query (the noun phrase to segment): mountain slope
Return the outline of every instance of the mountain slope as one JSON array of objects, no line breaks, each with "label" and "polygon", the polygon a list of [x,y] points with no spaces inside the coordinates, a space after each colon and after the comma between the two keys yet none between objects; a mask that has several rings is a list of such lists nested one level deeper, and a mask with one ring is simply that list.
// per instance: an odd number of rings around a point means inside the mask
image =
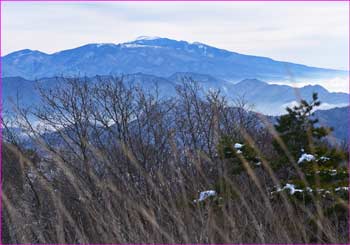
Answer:
[{"label": "mountain slope", "polygon": [[319,110],[315,112],[315,116],[319,119],[319,123],[322,125],[325,125],[333,128],[333,132],[330,134],[334,137],[339,140],[344,142],[348,142],[349,140],[349,107],[347,106],[348,107],[335,108],[327,110]]},{"label": "mountain slope", "polygon": [[3,57],[3,76],[19,76],[29,79],[33,79],[58,75],[85,75],[90,76],[99,75],[145,73],[160,76],[167,77],[177,72],[189,72],[207,74],[230,81],[239,81],[248,77],[252,77],[268,81],[281,81],[290,79],[291,74],[295,80],[311,79],[329,79],[337,77],[347,77],[347,72],[335,70],[318,68],[285,62],[276,61],[269,58],[245,55],[213,47],[200,43],[191,43],[163,38],[150,38],[144,37],[134,41],[120,44],[89,44],[80,47],[51,54],[47,54],[37,51],[25,50],[14,52]]}]

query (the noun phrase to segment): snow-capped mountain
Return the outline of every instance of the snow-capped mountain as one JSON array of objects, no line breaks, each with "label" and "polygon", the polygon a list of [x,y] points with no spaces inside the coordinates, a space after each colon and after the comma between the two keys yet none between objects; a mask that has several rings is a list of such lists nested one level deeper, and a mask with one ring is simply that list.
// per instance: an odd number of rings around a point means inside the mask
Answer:
[{"label": "snow-capped mountain", "polygon": [[270,81],[281,81],[290,80],[292,76],[295,81],[303,81],[307,79],[332,79],[338,77],[347,78],[348,74],[344,71],[311,67],[303,65],[277,61],[268,58],[241,54],[221,49],[197,42],[193,43],[157,37],[140,37],[133,41],[119,44],[89,44],[76,48],[62,51],[51,54],[26,49],[8,54],[2,58],[3,72],[3,77],[20,76],[27,79],[34,79],[59,75],[85,75],[90,76],[99,75],[144,73],[158,76],[167,77],[177,72],[188,72],[204,74],[209,74],[219,79],[223,79],[232,82],[236,82],[249,77]]}]

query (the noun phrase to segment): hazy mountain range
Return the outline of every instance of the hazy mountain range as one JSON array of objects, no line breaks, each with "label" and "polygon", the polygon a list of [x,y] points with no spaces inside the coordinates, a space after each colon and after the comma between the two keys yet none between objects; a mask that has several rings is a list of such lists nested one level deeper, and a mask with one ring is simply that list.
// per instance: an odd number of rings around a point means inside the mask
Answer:
[{"label": "hazy mountain range", "polygon": [[184,41],[178,41],[166,38],[159,38],[141,37],[134,41],[118,44],[90,44],[79,47],[50,54],[26,49],[11,53],[3,57],[2,61],[3,69],[3,77],[20,76],[27,79],[34,79],[64,75],[82,75],[91,76],[100,75],[144,73],[157,76],[168,77],[177,72],[190,72],[202,74],[209,74],[220,79],[237,82],[247,78],[254,78],[266,81],[283,81],[287,80],[302,81],[306,79],[322,79],[345,78],[349,75],[346,71],[319,68],[279,61],[268,58],[241,54],[217,48],[200,43],[191,43]]},{"label": "hazy mountain range", "polygon": [[349,95],[345,93],[339,93],[330,92],[319,85],[310,85],[297,89],[290,86],[271,84],[271,82],[282,82],[291,80],[305,83],[312,80],[325,80],[337,78],[348,79],[348,72],[339,70],[319,68],[285,62],[276,61],[269,58],[241,54],[217,48],[200,43],[192,43],[162,38],[141,37],[134,41],[118,44],[89,44],[76,48],[49,54],[27,49],[14,52],[2,57],[3,87],[3,99],[4,111],[11,110],[11,102],[18,102],[23,106],[40,105],[40,97],[36,89],[37,85],[50,89],[62,81],[61,76],[88,76],[92,83],[97,81],[96,76],[123,75],[125,84],[138,84],[145,89],[153,89],[156,83],[162,97],[167,98],[175,95],[175,87],[182,82],[184,78],[191,78],[199,83],[204,90],[217,89],[234,105],[235,100],[242,98],[253,106],[254,110],[267,115],[279,115],[285,112],[285,108],[295,103],[301,98],[310,99],[313,92],[317,92],[322,103],[321,109],[336,108],[318,112],[322,122],[335,128],[334,135],[338,138],[346,138],[347,126],[347,106],[349,102]]},{"label": "hazy mountain range", "polygon": [[[310,100],[313,92],[318,92],[320,99],[323,103],[321,108],[326,109],[348,105],[349,96],[345,93],[336,93],[330,92],[321,86],[317,85],[312,86],[310,85],[297,89],[286,85],[281,85],[269,84],[260,80],[254,79],[245,79],[237,83],[228,82],[222,79],[218,79],[210,75],[191,73],[175,73],[168,77],[159,77],[140,73],[124,75],[124,82],[127,84],[137,84],[147,90],[153,90],[157,84],[161,97],[167,98],[176,94],[175,89],[176,85],[181,84],[184,79],[193,79],[206,91],[213,89],[219,90],[233,105],[237,99],[242,99],[253,106],[253,110],[269,115],[278,115],[285,112],[285,107],[293,104],[301,98]],[[39,103],[39,95],[36,87],[39,86],[47,88],[51,88],[62,82],[62,78],[45,78],[34,81],[25,79],[20,77],[7,77],[3,79],[3,92],[4,106],[5,110],[10,107],[10,101],[18,101],[23,105],[31,105]],[[88,78],[91,82],[97,82],[96,76]]]}]

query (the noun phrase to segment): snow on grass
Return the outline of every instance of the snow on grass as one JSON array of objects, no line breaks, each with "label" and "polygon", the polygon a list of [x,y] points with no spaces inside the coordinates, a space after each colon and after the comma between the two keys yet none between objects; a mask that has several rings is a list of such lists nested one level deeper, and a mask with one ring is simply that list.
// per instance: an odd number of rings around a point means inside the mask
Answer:
[{"label": "snow on grass", "polygon": [[[271,194],[273,194],[277,192],[280,192],[284,190],[288,189],[291,195],[292,195],[297,192],[304,192],[304,191],[309,193],[316,192],[320,194],[324,194],[321,196],[325,197],[325,194],[331,194],[333,191],[330,189],[327,190],[322,188],[317,188],[313,189],[309,187],[306,187],[305,190],[301,189],[297,189],[294,184],[289,184],[287,183],[283,188],[279,187],[276,188],[276,191],[271,192]],[[346,186],[344,187],[336,187],[334,190],[334,192],[345,191],[349,191],[349,189],[350,187],[346,187]]]},{"label": "snow on grass", "polygon": [[[295,186],[296,185],[292,184],[287,183],[283,188],[279,187],[277,187],[275,192],[281,192],[282,191],[288,189],[291,195],[292,195],[297,192],[304,192],[302,191],[304,190],[295,188]],[[272,195],[274,192],[271,192]]]},{"label": "snow on grass", "polygon": [[316,161],[320,161],[324,162],[330,160],[330,158],[328,157],[322,156]]},{"label": "snow on grass", "polygon": [[306,187],[306,191],[309,192],[313,192],[313,189],[309,187]]},{"label": "snow on grass", "polygon": [[337,174],[337,170],[335,169],[334,169],[330,171],[331,173],[330,174],[331,176],[335,176]]},{"label": "snow on grass", "polygon": [[242,154],[242,151],[241,150],[244,145],[239,143],[235,143],[234,146],[235,150],[236,148],[236,153],[238,154]]},{"label": "snow on grass", "polygon": [[282,188],[285,189],[289,189],[291,195],[292,195],[296,192],[302,192],[304,191],[300,189],[296,189],[294,184],[288,184],[288,183]]},{"label": "snow on grass", "polygon": [[335,189],[336,193],[337,192],[341,190],[343,190],[348,191],[349,189],[349,187],[338,187],[336,188]]},{"label": "snow on grass", "polygon": [[205,200],[209,197],[214,196],[218,195],[217,194],[215,190],[208,190],[206,191],[200,192],[199,198],[198,200],[194,200],[194,202],[201,202]]},{"label": "snow on grass", "polygon": [[300,158],[299,157],[298,164],[299,164],[305,161],[309,162],[315,160],[315,157],[313,155],[305,153],[303,153]]}]

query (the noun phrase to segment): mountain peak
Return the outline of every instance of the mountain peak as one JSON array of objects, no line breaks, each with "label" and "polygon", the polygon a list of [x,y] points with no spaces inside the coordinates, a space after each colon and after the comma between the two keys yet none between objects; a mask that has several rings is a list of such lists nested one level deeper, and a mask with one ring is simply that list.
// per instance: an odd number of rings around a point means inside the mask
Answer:
[{"label": "mountain peak", "polygon": [[11,53],[8,55],[16,55],[18,56],[32,54],[46,54],[42,52],[37,50],[25,49],[21,49],[23,50],[19,50]]},{"label": "mountain peak", "polygon": [[307,85],[301,88],[301,89],[305,90],[309,90],[315,92],[328,92],[328,90],[321,86],[317,84],[313,85]]},{"label": "mountain peak", "polygon": [[[10,60],[14,61],[14,62],[19,59],[27,59],[25,60],[32,59],[40,59],[44,57],[49,56],[45,53],[37,50],[26,49],[21,50],[17,51],[11,53],[4,56],[5,57]],[[20,75],[18,74],[13,74],[16,75]]]}]

